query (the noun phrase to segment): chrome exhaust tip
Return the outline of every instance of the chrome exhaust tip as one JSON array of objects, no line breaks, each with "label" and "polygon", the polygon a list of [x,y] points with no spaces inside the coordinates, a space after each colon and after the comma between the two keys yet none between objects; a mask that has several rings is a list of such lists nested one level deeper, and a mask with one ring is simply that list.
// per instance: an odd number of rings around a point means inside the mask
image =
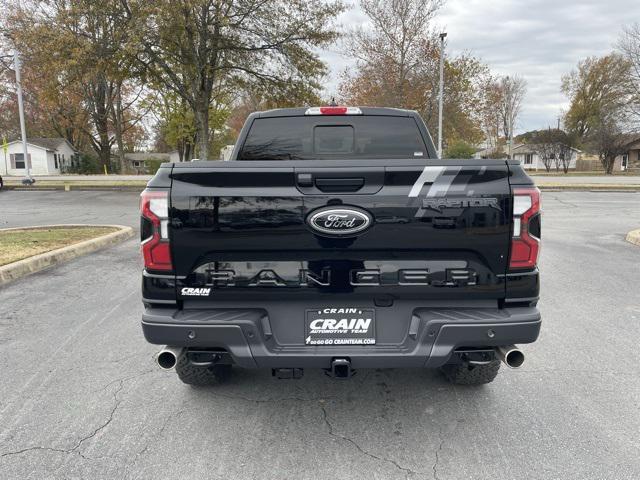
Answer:
[{"label": "chrome exhaust tip", "polygon": [[164,370],[170,370],[174,368],[183,352],[183,347],[176,347],[166,346],[157,354],[156,359],[158,366]]},{"label": "chrome exhaust tip", "polygon": [[513,345],[497,347],[495,348],[496,354],[501,361],[506,365],[511,368],[516,369],[521,367],[524,362],[525,358],[524,354],[517,346]]}]

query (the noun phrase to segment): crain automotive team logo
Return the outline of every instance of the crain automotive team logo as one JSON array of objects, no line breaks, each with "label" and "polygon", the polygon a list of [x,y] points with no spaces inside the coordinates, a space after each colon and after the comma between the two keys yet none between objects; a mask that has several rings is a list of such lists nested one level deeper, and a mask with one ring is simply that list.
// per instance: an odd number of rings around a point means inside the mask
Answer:
[{"label": "crain automotive team logo", "polygon": [[181,292],[182,296],[209,296],[211,289],[212,288],[193,288],[185,287],[181,289]]},{"label": "crain automotive team logo", "polygon": [[356,207],[345,207],[341,208],[325,207],[311,213],[307,218],[307,223],[312,229],[321,234],[331,236],[346,236],[361,232],[367,229],[372,224],[372,218],[370,214],[363,210]]}]

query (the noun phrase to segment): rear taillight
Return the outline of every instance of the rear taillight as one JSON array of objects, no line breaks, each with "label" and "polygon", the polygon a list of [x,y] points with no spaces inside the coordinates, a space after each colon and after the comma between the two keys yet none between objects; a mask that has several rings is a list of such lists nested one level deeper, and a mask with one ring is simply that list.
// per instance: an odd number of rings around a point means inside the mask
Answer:
[{"label": "rear taillight", "polygon": [[171,258],[168,225],[168,191],[146,190],[141,193],[140,209],[142,218],[141,227],[141,240],[142,252],[144,260],[145,268],[151,270],[161,270],[165,271],[173,269]]},{"label": "rear taillight", "polygon": [[361,115],[362,111],[357,107],[333,106],[328,106],[324,107],[314,107],[306,109],[305,115]]},{"label": "rear taillight", "polygon": [[534,187],[528,187],[524,188],[514,188],[513,223],[513,235],[511,245],[510,268],[515,269],[534,268],[537,263],[540,246],[540,217],[541,209],[539,188]]}]

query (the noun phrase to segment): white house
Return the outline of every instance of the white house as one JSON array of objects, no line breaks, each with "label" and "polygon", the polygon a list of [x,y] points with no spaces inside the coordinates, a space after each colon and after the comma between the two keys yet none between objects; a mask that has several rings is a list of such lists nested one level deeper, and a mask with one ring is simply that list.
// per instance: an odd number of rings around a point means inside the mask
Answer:
[{"label": "white house", "polygon": [[231,155],[235,146],[236,145],[227,145],[223,147],[222,148],[220,152],[220,159],[224,161],[228,161],[231,157]]},{"label": "white house", "polygon": [[27,142],[27,146],[28,158],[26,163],[23,154],[23,145],[21,140],[15,140],[9,143],[7,152],[0,154],[0,172],[6,175],[10,175],[21,176],[26,174],[26,164],[28,164],[31,170],[31,175],[53,175],[62,173],[66,167],[70,167],[75,162],[77,162],[78,154],[69,142],[63,138],[30,138]]},{"label": "white house", "polygon": [[176,163],[180,162],[179,152],[175,150],[168,153],[144,152],[124,153],[125,163],[123,166],[123,173],[129,173],[142,174],[147,173],[147,162],[152,161],[171,162]]},{"label": "white house", "polygon": [[[526,170],[546,170],[544,163],[537,152],[536,146],[531,144],[520,144],[513,147],[512,152],[513,158],[520,161],[520,162]],[[580,150],[570,147],[569,169],[576,169],[576,164]],[[552,160],[552,169],[555,169],[555,160]]]}]

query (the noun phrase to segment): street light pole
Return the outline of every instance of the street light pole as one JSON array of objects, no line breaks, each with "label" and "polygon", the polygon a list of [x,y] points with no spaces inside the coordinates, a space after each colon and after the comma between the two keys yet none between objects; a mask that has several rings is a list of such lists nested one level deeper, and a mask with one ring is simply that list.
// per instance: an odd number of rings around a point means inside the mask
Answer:
[{"label": "street light pole", "polygon": [[506,79],[505,88],[506,96],[507,96],[506,100],[509,104],[508,112],[509,138],[507,139],[508,147],[508,159],[512,159],[513,130],[514,129],[513,110],[511,99],[513,95],[512,88],[509,76],[508,75],[504,78]]},{"label": "street light pole", "polygon": [[22,91],[20,69],[20,63],[18,49],[14,49],[14,64],[16,80],[19,111],[20,124],[23,147],[23,158],[26,170],[26,179],[28,183],[32,183],[28,158],[27,142],[25,121]]},{"label": "street light pole", "polygon": [[443,101],[444,79],[444,66],[445,44],[445,39],[448,33],[440,33],[440,39],[441,43],[440,48],[439,81],[439,100],[438,123],[438,157],[442,159],[442,140],[443,134],[442,130],[443,120]]}]

